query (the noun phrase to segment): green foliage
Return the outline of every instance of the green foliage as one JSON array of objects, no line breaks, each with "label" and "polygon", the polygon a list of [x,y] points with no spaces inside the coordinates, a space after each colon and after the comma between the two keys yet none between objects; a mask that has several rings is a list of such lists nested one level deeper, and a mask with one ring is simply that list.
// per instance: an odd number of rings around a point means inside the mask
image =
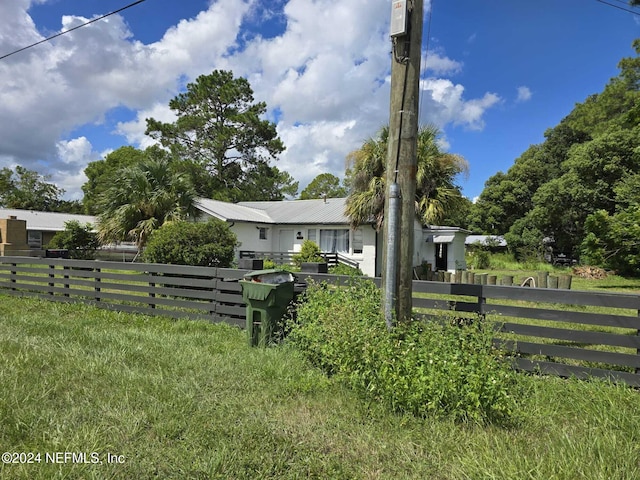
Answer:
[{"label": "green foliage", "polygon": [[84,225],[80,224],[77,220],[66,221],[64,230],[55,234],[47,246],[50,248],[68,249],[70,258],[77,259],[93,259],[95,256],[95,251],[100,245],[97,234],[92,225],[88,223]]},{"label": "green foliage", "polygon": [[97,215],[100,211],[97,204],[101,195],[112,186],[116,182],[119,171],[126,167],[131,167],[144,160],[146,153],[131,146],[124,146],[110,153],[104,159],[88,163],[84,171],[88,181],[82,185],[83,194],[83,205],[86,214],[93,215]]},{"label": "green foliage", "polygon": [[585,228],[587,234],[581,246],[583,255],[583,263],[593,264],[614,270],[621,275],[640,276],[640,207],[635,206],[610,216],[606,211],[602,210],[596,212],[587,218]]},{"label": "green foliage", "polygon": [[473,325],[462,326],[446,317],[440,322],[411,322],[396,326],[392,334],[387,331],[381,311],[381,292],[372,281],[358,280],[345,287],[311,284],[298,306],[297,323],[292,325],[289,340],[304,353],[312,363],[350,385],[367,398],[383,404],[390,410],[422,416],[443,416],[459,421],[503,423],[512,420],[517,408],[516,398],[517,388],[516,375],[492,344],[493,330],[491,325],[478,319]]},{"label": "green foliage", "polygon": [[[424,224],[437,224],[447,217],[455,216],[457,211],[468,209],[468,204],[455,180],[458,175],[467,173],[468,165],[465,159],[458,155],[442,152],[438,142],[439,131],[435,126],[427,125],[419,128],[417,142],[416,203],[416,212]],[[363,223],[374,221],[377,228],[381,228],[384,216],[385,178],[387,149],[389,132],[387,127],[383,127],[375,138],[368,139],[361,148],[349,154],[346,184],[350,185],[351,190],[346,205],[346,213],[349,217],[353,228]]]},{"label": "green foliage", "polygon": [[0,170],[0,207],[18,209],[55,212],[58,211],[68,211],[60,208],[71,202],[63,202],[60,197],[64,194],[64,190],[59,188],[53,184],[47,182],[49,176],[42,176],[19,165],[15,167],[15,173],[12,169],[5,167]]},{"label": "green foliage", "polygon": [[155,263],[203,266],[229,267],[234,259],[234,249],[239,245],[236,237],[225,222],[216,219],[212,219],[207,222],[197,222],[177,221],[167,223],[152,234],[143,253],[144,262]]},{"label": "green foliage", "polygon": [[[520,156],[506,173],[499,172],[488,180],[470,215],[470,228],[485,233],[506,234],[510,249],[520,258],[539,254],[541,240],[546,237],[554,238],[553,251],[575,256],[581,251],[595,261],[599,255],[595,246],[596,238],[586,230],[587,218],[601,210],[612,216],[638,201],[640,164],[640,56],[621,59],[619,65],[620,73],[607,84],[602,92],[588,97],[555,127],[545,132],[546,139],[542,144],[532,146]],[[614,263],[624,265],[624,249],[604,247],[605,256],[621,256]],[[635,53],[640,53],[640,41],[634,41]],[[612,243],[596,235],[602,245]]]},{"label": "green foliage", "polygon": [[321,263],[325,261],[323,257],[320,255],[321,251],[318,245],[314,242],[310,240],[305,240],[302,244],[300,252],[294,254],[292,258],[296,266],[300,267],[302,262],[319,262]]},{"label": "green foliage", "polygon": [[487,269],[491,268],[491,254],[487,249],[483,248],[478,248],[473,251],[470,256],[471,258],[470,266],[474,269]]},{"label": "green foliage", "polygon": [[[530,387],[520,399],[523,418],[512,428],[477,428],[433,418],[424,419],[384,412],[383,405],[358,399],[356,395],[310,366],[291,348],[249,349],[244,331],[228,325],[132,314],[31,298],[0,295],[0,392],[0,444],[9,452],[42,452],[42,464],[0,464],[0,476],[4,479],[194,479],[362,479],[366,478],[405,479],[639,479],[638,436],[640,429],[640,405],[636,389],[601,382],[521,375],[520,380]],[[106,452],[125,456],[125,464],[45,463],[44,452],[55,452],[66,446],[99,452],[104,461]]]},{"label": "green foliage", "polygon": [[348,192],[346,187],[340,185],[340,179],[335,175],[328,173],[322,173],[314,178],[301,193],[300,198],[301,200],[312,199],[319,199],[324,197],[329,198],[337,198],[346,197]]},{"label": "green foliage", "polygon": [[299,267],[289,264],[279,264],[268,258],[263,259],[263,269],[275,269],[293,272],[299,271]]},{"label": "green foliage", "polygon": [[331,266],[328,270],[329,274],[335,275],[356,276],[363,276],[363,272],[358,268],[347,265],[346,264],[338,263],[337,265]]},{"label": "green foliage", "polygon": [[244,77],[235,78],[231,71],[214,70],[210,75],[201,75],[192,83],[187,84],[185,93],[181,93],[170,101],[169,106],[178,118],[172,123],[164,123],[153,118],[147,119],[146,133],[171,150],[173,158],[194,163],[193,169],[208,173],[208,177],[201,176],[199,181],[195,182],[199,195],[228,201],[281,199],[283,195],[295,195],[298,185],[287,173],[269,165],[285,148],[277,133],[275,124],[262,118],[266,111],[266,103],[255,102],[250,84]]},{"label": "green foliage", "polygon": [[123,168],[117,172],[112,185],[100,195],[98,206],[101,212],[98,218],[99,237],[104,243],[130,240],[135,241],[139,247],[144,246],[150,234],[166,222],[184,219],[195,214],[195,191],[188,175],[176,171],[174,162],[160,149],[149,150],[143,160],[135,165]]}]

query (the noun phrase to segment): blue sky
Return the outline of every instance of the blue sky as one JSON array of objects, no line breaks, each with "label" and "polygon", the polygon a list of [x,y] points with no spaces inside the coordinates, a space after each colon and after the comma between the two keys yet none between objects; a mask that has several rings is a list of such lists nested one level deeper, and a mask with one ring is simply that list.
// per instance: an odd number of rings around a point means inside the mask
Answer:
[{"label": "blue sky", "polygon": [[[198,76],[222,68],[250,80],[257,100],[265,101],[287,149],[276,165],[300,181],[300,190],[319,173],[329,172],[343,177],[346,155],[388,122],[390,55],[388,28],[391,0],[188,0],[149,0],[99,22],[0,61],[0,168],[21,165],[47,175],[67,192],[66,198],[80,198],[85,166],[125,144],[143,148],[152,143],[144,134],[145,117],[172,120],[167,102]],[[634,54],[630,44],[640,33],[640,17],[593,0],[540,0],[533,2],[506,0],[432,0],[430,31],[426,15],[423,50],[429,45],[423,75],[420,119],[441,127],[443,148],[466,157],[470,165],[469,177],[458,179],[465,195],[472,199],[481,193],[485,181],[499,170],[505,171],[528,146],[543,141],[544,130],[555,125],[590,94],[600,92],[611,77],[616,76],[618,60]],[[14,0],[0,3],[0,56],[126,5],[134,0]],[[622,0],[606,0],[627,9]]]}]

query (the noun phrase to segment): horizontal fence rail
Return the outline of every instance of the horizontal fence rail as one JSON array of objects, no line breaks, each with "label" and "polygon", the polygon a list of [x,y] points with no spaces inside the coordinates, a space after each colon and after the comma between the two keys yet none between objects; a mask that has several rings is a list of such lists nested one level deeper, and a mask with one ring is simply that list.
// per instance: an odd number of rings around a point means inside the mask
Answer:
[{"label": "horizontal fence rail", "polygon": [[244,326],[245,306],[238,281],[245,272],[233,269],[151,264],[138,264],[102,261],[91,261],[44,258],[0,257],[0,289],[6,293],[24,296],[33,296],[62,302],[77,301],[112,310],[167,316],[174,318],[204,319],[215,322],[223,321],[235,325]]},{"label": "horizontal fence rail", "polygon": [[484,321],[494,321],[496,332],[495,344],[512,352],[516,367],[523,370],[567,377],[600,377],[640,386],[640,295],[587,291],[574,291],[524,287],[415,281],[413,285],[413,304],[418,316],[425,318],[441,316],[444,310],[453,317],[470,319],[477,316]]},{"label": "horizontal fence rail", "polygon": [[[640,295],[615,293],[424,281],[413,281],[413,305],[416,318],[441,318],[445,314],[460,319],[494,322],[496,333],[494,344],[511,351],[516,368],[545,374],[583,378],[595,376],[640,386]],[[243,270],[201,267],[24,257],[0,257],[0,291],[13,295],[30,296],[65,302],[81,302],[107,309],[179,318],[202,319],[245,327],[246,309],[239,280],[247,271]],[[352,281],[352,277],[305,273],[299,273],[298,280],[344,284]],[[297,292],[304,289],[303,283],[297,283]],[[381,279],[372,279],[379,287]]]}]

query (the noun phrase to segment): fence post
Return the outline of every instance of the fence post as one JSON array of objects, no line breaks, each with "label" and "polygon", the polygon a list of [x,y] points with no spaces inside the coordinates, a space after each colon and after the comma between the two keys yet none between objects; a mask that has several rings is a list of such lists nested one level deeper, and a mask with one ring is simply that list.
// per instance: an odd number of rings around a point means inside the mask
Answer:
[{"label": "fence post", "polygon": [[[152,280],[154,280],[154,276],[152,272],[146,272],[148,273],[149,281],[148,283],[150,288],[150,291],[148,295],[150,299],[155,299],[156,295],[154,289],[155,291],[156,283]],[[148,303],[150,307],[151,308],[155,310],[156,306],[155,302],[150,300]]]},{"label": "fence post", "polygon": [[482,318],[483,320],[485,317],[485,310],[486,298],[484,292],[484,286],[486,283],[484,284],[479,284],[481,285],[480,290],[480,295],[478,296],[477,311],[478,316]]},{"label": "fence post", "polygon": [[215,276],[212,280],[212,284],[210,304],[209,315],[214,319],[216,311],[218,287],[218,282],[219,282],[217,270],[216,268],[215,272]]},{"label": "fence post", "polygon": [[[68,282],[64,282],[63,286],[65,293],[63,294],[66,298],[70,296],[69,292],[69,288],[70,286]],[[68,273],[64,273],[63,277],[66,281],[67,280],[69,279],[69,275]],[[70,270],[70,267],[65,265],[63,268],[64,271],[67,272]]]},{"label": "fence post", "polygon": [[93,270],[95,274],[94,279],[95,283],[94,290],[95,294],[94,295],[96,301],[98,302],[102,301],[99,294],[101,290],[100,285],[101,280],[100,276],[101,270],[100,268],[93,269]]},{"label": "fence post", "polygon": [[49,289],[48,294],[53,296],[54,294],[55,282],[55,265],[49,265],[49,271],[48,276],[50,280],[48,284]]},{"label": "fence post", "polygon": [[561,289],[570,289],[571,287],[571,283],[572,279],[571,275],[568,275],[564,274],[566,275],[562,275],[559,277],[559,281],[558,288]]},{"label": "fence post", "polygon": [[538,278],[538,288],[547,288],[547,286],[548,272],[544,271],[539,271],[537,276]]},{"label": "fence post", "polygon": [[12,268],[10,272],[10,282],[12,285],[11,290],[13,291],[17,290],[16,286],[15,286],[17,282],[17,273],[16,269],[17,265],[16,263],[11,263]]}]

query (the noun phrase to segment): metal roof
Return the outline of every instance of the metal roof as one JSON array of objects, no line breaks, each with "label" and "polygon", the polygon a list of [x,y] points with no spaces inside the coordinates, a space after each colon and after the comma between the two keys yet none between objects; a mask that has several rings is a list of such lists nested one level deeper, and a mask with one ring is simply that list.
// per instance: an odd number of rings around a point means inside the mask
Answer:
[{"label": "metal roof", "polygon": [[344,214],[346,198],[329,198],[325,199],[299,200],[283,201],[269,201],[241,202],[236,204],[208,199],[199,199],[196,204],[200,210],[215,217],[229,221],[242,221],[254,223],[283,224],[327,224],[346,225],[350,223],[349,218]]},{"label": "metal roof", "polygon": [[0,209],[0,218],[7,218],[14,216],[19,220],[25,220],[27,224],[27,230],[42,231],[52,231],[56,232],[65,230],[65,222],[75,220],[83,224],[90,223],[95,226],[96,220],[95,216],[64,213],[48,212],[14,209]]},{"label": "metal roof", "polygon": [[296,200],[288,201],[252,202],[240,202],[241,205],[253,208],[261,208],[272,219],[273,223],[282,224],[340,224],[345,225],[350,223],[349,219],[345,214],[346,198],[328,198],[326,199]]},{"label": "metal roof", "polygon": [[241,221],[255,223],[274,223],[271,219],[268,214],[261,209],[257,208],[252,208],[244,205],[209,199],[201,198],[196,201],[196,207],[203,212],[210,215],[225,221]]}]

